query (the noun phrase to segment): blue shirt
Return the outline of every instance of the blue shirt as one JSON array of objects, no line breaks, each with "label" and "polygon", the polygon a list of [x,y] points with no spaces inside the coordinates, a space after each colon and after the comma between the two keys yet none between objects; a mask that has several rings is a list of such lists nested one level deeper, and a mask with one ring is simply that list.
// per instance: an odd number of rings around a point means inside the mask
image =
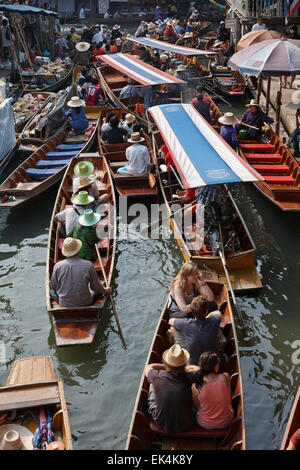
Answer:
[{"label": "blue shirt", "polygon": [[138,97],[138,96],[142,97],[143,95],[141,88],[133,85],[127,85],[122,89],[120,94],[119,97],[122,98],[127,98]]},{"label": "blue shirt", "polygon": [[81,108],[79,113],[74,109],[68,110],[70,111],[64,111],[66,110],[62,109],[63,114],[67,117],[71,116],[70,126],[76,131],[82,131],[86,130],[89,126],[89,123],[85,115],[84,110],[85,109]]},{"label": "blue shirt", "polygon": [[151,86],[146,86],[144,90],[144,110],[145,110],[152,106],[152,102],[154,94],[152,86],[150,85]]},{"label": "blue shirt", "polygon": [[224,139],[235,151],[238,145],[238,140],[236,135],[236,131],[233,126],[229,125],[223,125],[221,128],[220,134],[223,139]]}]

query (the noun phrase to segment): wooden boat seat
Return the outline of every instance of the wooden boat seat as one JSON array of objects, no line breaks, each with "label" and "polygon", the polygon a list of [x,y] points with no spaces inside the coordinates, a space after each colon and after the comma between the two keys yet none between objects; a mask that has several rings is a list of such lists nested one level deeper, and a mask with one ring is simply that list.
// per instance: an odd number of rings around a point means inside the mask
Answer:
[{"label": "wooden boat seat", "polygon": [[255,164],[251,167],[260,173],[270,173],[283,174],[288,172],[289,170],[289,166],[285,165],[258,165]]},{"label": "wooden boat seat", "polygon": [[[52,299],[51,298],[52,307],[56,309],[69,309],[69,307],[65,307],[61,305],[56,301]],[[103,299],[99,299],[92,305],[96,305],[101,304],[103,303]],[[77,307],[73,309],[79,308],[83,308],[81,307]]]},{"label": "wooden boat seat", "polygon": [[272,144],[258,143],[247,143],[241,144],[240,142],[240,147],[243,152],[258,152],[256,153],[265,152],[265,153],[270,152],[270,153],[274,150],[274,146]]},{"label": "wooden boat seat", "polygon": [[61,168],[48,168],[43,169],[35,168],[27,168],[25,171],[30,178],[34,180],[43,180],[48,178],[52,176],[58,172]]},{"label": "wooden boat seat", "polygon": [[113,161],[115,162],[110,162],[109,165],[111,168],[118,168],[124,166],[128,164],[128,161]]},{"label": "wooden boat seat", "polygon": [[79,151],[75,150],[73,151],[68,151],[52,152],[48,152],[47,151],[46,156],[49,160],[62,159],[71,158],[77,155]]},{"label": "wooden boat seat", "polygon": [[280,176],[282,175],[277,176],[273,175],[275,176],[264,176],[265,182],[269,184],[279,184],[292,185],[295,183],[295,179],[291,176]]},{"label": "wooden boat seat", "polygon": [[49,380],[42,383],[33,383],[9,385],[0,389],[0,411],[16,410],[30,408],[47,405],[56,405],[60,404],[60,399],[57,380]]},{"label": "wooden boat seat", "polygon": [[67,144],[61,144],[57,145],[56,150],[59,151],[75,151],[75,150],[79,151],[84,145],[84,144],[82,141],[81,143]]},{"label": "wooden boat seat", "polygon": [[31,190],[35,188],[41,184],[40,182],[19,182],[16,187],[16,189],[21,190]]},{"label": "wooden boat seat", "polygon": [[177,438],[202,438],[206,437],[211,438],[221,438],[225,437],[227,433],[227,429],[222,430],[218,429],[214,430],[208,430],[196,425],[192,427],[188,430],[184,432],[176,433],[172,433],[166,432],[162,429],[151,419],[150,424],[151,430],[160,436],[164,438],[170,437]]},{"label": "wooden boat seat", "polygon": [[37,168],[45,168],[62,167],[69,164],[70,159],[65,159],[67,160],[38,160],[36,164]]},{"label": "wooden boat seat", "polygon": [[260,154],[250,153],[246,153],[244,154],[249,163],[256,162],[278,163],[280,163],[282,159],[282,155],[280,154]]}]

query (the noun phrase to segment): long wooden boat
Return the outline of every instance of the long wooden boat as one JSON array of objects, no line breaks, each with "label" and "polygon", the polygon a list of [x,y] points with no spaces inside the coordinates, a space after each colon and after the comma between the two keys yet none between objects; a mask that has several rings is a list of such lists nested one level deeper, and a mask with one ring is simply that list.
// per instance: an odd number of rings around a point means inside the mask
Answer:
[{"label": "long wooden boat", "polygon": [[215,70],[212,69],[212,63],[213,62],[209,61],[209,69],[213,77],[214,83],[217,88],[226,95],[233,97],[244,96],[247,81],[245,77],[237,70],[233,71],[230,67],[222,66],[217,66]]},{"label": "long wooden boat", "polygon": [[244,141],[240,140],[239,151],[240,155],[258,172],[264,177],[264,181],[254,183],[257,189],[270,201],[284,212],[296,212],[300,211],[300,169],[298,164],[288,149],[281,140],[269,126],[265,126],[265,136],[270,143],[266,143],[259,141]]},{"label": "long wooden boat", "polygon": [[[82,160],[88,160],[92,162],[95,169],[95,173],[100,180],[98,184],[100,194],[109,194],[111,200],[106,204],[101,204],[100,209],[101,213],[106,212],[108,215],[100,220],[98,227],[104,229],[107,227],[107,237],[100,241],[98,245],[102,262],[106,275],[108,283],[110,286],[114,267],[116,235],[116,209],[114,189],[107,162],[104,157],[99,157],[99,154],[83,154],[79,157],[73,159],[69,164],[58,192],[52,215],[49,234],[47,256],[46,281],[46,297],[47,309],[51,316],[57,346],[86,345],[92,343],[98,327],[106,300],[106,296],[99,300],[94,304],[90,306],[71,308],[63,307],[50,299],[50,283],[53,270],[56,263],[64,258],[61,251],[63,241],[60,237],[60,224],[54,220],[54,216],[66,208],[71,206],[73,170],[75,164]],[[99,278],[103,279],[99,260],[93,264],[99,275]]]},{"label": "long wooden boat", "polygon": [[0,198],[8,197],[5,202],[0,203],[0,209],[9,207],[12,208],[23,205],[28,202],[31,202],[56,183],[61,179],[71,158],[84,152],[88,152],[92,145],[97,132],[99,116],[99,109],[95,106],[91,107],[85,107],[85,113],[90,123],[90,129],[85,133],[74,136],[69,136],[68,131],[66,127],[50,139],[16,168],[13,172],[0,186]]},{"label": "long wooden boat", "polygon": [[[216,41],[217,41],[216,37],[216,33],[212,33],[211,37],[208,40],[205,45],[205,50],[209,52],[214,52],[214,46]],[[228,39],[224,44],[225,50],[228,51],[230,45],[230,41]]]},{"label": "long wooden boat", "polygon": [[289,417],[286,429],[284,435],[280,450],[286,450],[289,444],[290,440],[290,439],[296,430],[300,428],[300,386],[299,386]]},{"label": "long wooden boat", "polygon": [[[98,141],[100,154],[105,156],[108,163],[112,178],[113,178],[115,187],[120,196],[134,197],[143,196],[156,196],[158,192],[157,184],[153,187],[149,186],[149,175],[142,176],[138,176],[121,174],[117,174],[117,169],[128,164],[125,155],[126,149],[132,144],[128,142],[125,142],[121,144],[108,144],[103,142],[101,138],[101,127],[108,112],[112,111],[121,119],[123,114],[126,114],[130,111],[126,108],[109,108],[101,112],[99,125],[98,128]],[[148,148],[152,164],[155,165],[151,143],[149,136],[142,130],[142,134],[145,139],[145,144]],[[158,175],[154,174],[154,178]]]},{"label": "long wooden boat", "polygon": [[21,97],[12,105],[15,117],[16,128],[17,132],[21,132],[28,122],[38,113],[43,109],[54,95],[53,93],[45,92],[38,92],[34,92],[28,93]]},{"label": "long wooden boat", "polygon": [[[193,426],[190,430],[180,433],[165,433],[158,427],[148,414],[148,405],[147,400],[149,388],[149,383],[143,372],[138,391],[126,444],[126,450],[180,450],[214,450],[221,449],[242,450],[246,449],[245,421],[243,399],[243,388],[237,337],[227,290],[223,284],[215,281],[207,280],[208,284],[214,293],[215,299],[222,316],[221,328],[226,339],[225,352],[228,357],[228,361],[221,372],[227,372],[230,376],[232,403],[234,418],[228,430],[206,430],[197,425]],[[169,325],[168,299],[162,311],[146,361],[146,365],[153,363],[162,363],[162,353],[170,347],[168,331]],[[209,278],[212,273],[208,272]]]},{"label": "long wooden boat", "polygon": [[[22,93],[23,95],[26,93],[33,91],[54,92],[56,92],[63,88],[67,86],[67,84],[71,82],[72,78],[73,64],[68,67],[65,75],[63,76],[58,80],[53,83],[46,85],[42,86],[38,86],[34,83],[30,84],[26,84],[24,88]],[[39,76],[38,72],[35,76],[35,78]],[[33,75],[29,77],[33,80]],[[25,77],[22,77],[24,83]]]},{"label": "long wooden boat", "polygon": [[61,441],[64,445],[64,450],[73,450],[72,440],[69,420],[65,396],[62,381],[57,378],[54,367],[52,358],[49,356],[34,356],[16,360],[13,364],[5,386],[0,387],[0,421],[1,425],[14,424],[24,426],[34,434],[39,420],[39,415],[41,408],[47,408],[51,410],[53,415],[52,426],[55,441]]}]

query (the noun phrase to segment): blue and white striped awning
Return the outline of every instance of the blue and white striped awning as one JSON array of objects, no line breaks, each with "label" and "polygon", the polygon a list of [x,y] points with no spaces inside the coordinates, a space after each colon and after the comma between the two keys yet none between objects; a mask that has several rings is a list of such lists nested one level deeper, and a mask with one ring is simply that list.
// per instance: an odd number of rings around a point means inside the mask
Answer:
[{"label": "blue and white striped awning", "polygon": [[143,85],[154,85],[172,83],[183,83],[185,82],[175,77],[145,63],[129,54],[119,53],[114,54],[97,56],[98,60],[106,62],[107,64],[120,71],[126,75],[132,78]]},{"label": "blue and white striped awning", "polygon": [[193,48],[181,46],[158,40],[141,37],[129,37],[128,35],[127,39],[138,43],[144,46],[148,46],[154,49],[162,50],[177,54],[186,55],[186,56],[193,55],[215,55],[215,53]]},{"label": "blue and white striped awning", "polygon": [[206,121],[191,104],[168,104],[164,105],[156,106],[148,109],[152,116],[170,152],[173,161],[180,176],[185,188],[196,188],[201,186],[225,183],[263,181],[263,177],[253,170],[250,165],[242,159]]}]

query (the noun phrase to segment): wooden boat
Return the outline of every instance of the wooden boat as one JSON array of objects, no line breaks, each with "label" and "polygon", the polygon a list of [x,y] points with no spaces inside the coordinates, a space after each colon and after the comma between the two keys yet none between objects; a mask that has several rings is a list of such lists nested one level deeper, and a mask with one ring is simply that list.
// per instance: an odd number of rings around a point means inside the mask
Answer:
[{"label": "wooden boat", "polygon": [[[95,106],[91,107],[85,107],[85,113],[91,125],[90,129],[85,133],[74,136],[69,136],[68,131],[66,127],[51,138],[16,168],[13,172],[0,186],[0,198],[6,196],[9,198],[4,202],[0,204],[0,209],[9,207],[12,208],[23,205],[28,202],[31,202],[56,183],[61,179],[71,158],[89,150],[92,145],[97,132],[97,128],[99,116],[99,109]],[[12,196],[15,199],[8,199]]]},{"label": "wooden boat", "polygon": [[254,183],[257,189],[270,201],[282,210],[286,212],[296,212],[300,211],[300,169],[298,164],[288,149],[269,126],[265,126],[265,135],[270,143],[266,143],[255,141],[240,141],[239,150],[240,155],[258,172],[266,179],[266,180]]},{"label": "wooden boat", "polygon": [[292,408],[289,417],[286,429],[284,435],[280,450],[286,450],[289,444],[290,440],[290,439],[296,430],[300,428],[300,388],[299,386]]},{"label": "wooden boat", "polygon": [[[143,372],[138,391],[126,444],[126,450],[173,450],[214,450],[221,449],[242,450],[246,449],[245,423],[243,399],[243,388],[237,337],[232,313],[230,307],[227,290],[223,283],[207,280],[209,287],[213,290],[218,307],[222,314],[221,328],[226,339],[225,350],[229,360],[221,372],[229,372],[232,398],[232,405],[234,412],[234,418],[228,430],[206,430],[197,425],[193,426],[190,430],[180,433],[164,433],[149,416],[147,399],[149,388],[148,381]],[[168,322],[169,318],[167,301],[162,311],[146,361],[146,365],[153,363],[162,363],[162,353],[170,347],[168,331]],[[208,272],[209,278],[212,273]]]},{"label": "wooden boat", "polygon": [[[101,213],[107,211],[108,215],[100,220],[98,226],[103,228],[107,227],[107,238],[100,241],[98,245],[102,262],[106,275],[109,286],[110,284],[114,267],[116,235],[116,210],[114,190],[112,181],[106,160],[98,154],[83,154],[77,158],[73,158],[69,164],[58,192],[52,215],[49,234],[47,256],[46,281],[46,297],[47,309],[51,316],[57,346],[80,345],[86,345],[92,343],[98,327],[106,300],[105,296],[93,305],[89,306],[72,308],[63,307],[50,299],[50,283],[53,270],[56,263],[64,258],[61,251],[63,241],[60,237],[60,224],[53,219],[55,215],[71,205],[73,169],[75,164],[82,160],[90,160],[94,165],[96,175],[101,179],[101,184],[98,180],[98,185],[100,194],[108,193],[110,197],[109,203],[100,205]],[[103,279],[99,260],[94,265],[101,279]]]},{"label": "wooden boat", "polygon": [[[52,430],[55,434],[55,441],[59,440],[63,442],[65,450],[73,450],[72,440],[66,401],[62,381],[58,380],[55,371],[52,358],[49,356],[33,356],[35,357],[24,358],[16,360],[13,364],[5,386],[0,387],[0,421],[1,425],[9,424],[13,423],[27,427],[34,435],[39,419],[39,413],[41,408],[50,408],[53,413]],[[12,420],[9,416],[11,412],[16,413]]]},{"label": "wooden boat", "polygon": [[226,95],[233,97],[242,96],[244,95],[246,86],[246,78],[237,70],[233,71],[230,67],[218,66],[217,65],[216,70],[212,70],[211,62],[210,63],[209,68],[213,76],[216,87],[222,92]]},{"label": "wooden boat", "polygon": [[[63,76],[53,83],[46,85],[38,86],[34,83],[29,83],[25,84],[25,86],[23,90],[22,95],[29,92],[34,91],[52,92],[56,92],[66,87],[69,82],[71,82],[72,76],[73,64],[66,67],[66,72],[64,76]],[[34,76],[32,75],[26,77],[22,77],[23,83],[25,83],[29,79],[34,81]],[[44,78],[42,74],[36,73],[35,75],[36,79],[38,77]],[[49,74],[44,76],[45,79],[49,79]],[[51,81],[53,82],[53,78],[56,77],[54,73]]]},{"label": "wooden boat", "polygon": [[16,142],[6,155],[4,155],[2,159],[0,161],[0,170],[2,173],[5,169],[13,159],[19,148],[20,144],[19,138]]},{"label": "wooden boat", "polygon": [[[214,52],[214,45],[217,39],[216,38],[216,34],[214,33],[208,40],[205,45],[205,50],[209,52]],[[230,41],[228,40],[224,43],[224,47],[226,51],[227,52],[230,46]]]},{"label": "wooden boat", "polygon": [[44,108],[54,95],[53,93],[41,92],[32,92],[26,94],[18,99],[13,105],[13,110],[15,115],[15,119],[16,127],[17,132],[21,132],[28,122],[37,114]]},{"label": "wooden boat", "polygon": [[[173,217],[172,206],[174,202],[171,196],[175,195],[177,190],[183,190],[184,186],[174,168],[172,177],[168,179],[168,175],[160,166],[165,163],[163,158],[158,155],[158,151],[164,143],[164,139],[158,130],[153,136],[154,157],[156,161],[159,179],[159,183],[169,221],[177,242],[186,261],[192,260],[198,264],[201,269],[209,269],[218,273],[219,281],[228,285],[221,258],[218,256],[213,256],[210,250],[197,249],[197,243],[190,245],[184,234],[185,234],[192,238],[197,237],[195,230],[195,226],[188,226],[181,212]],[[236,251],[225,252],[227,268],[230,276],[232,286],[235,292],[241,294],[245,292],[260,289],[262,286],[255,264],[255,256],[256,248],[252,238],[229,190],[226,185],[222,186],[227,201],[231,206],[231,210],[234,215],[234,226],[240,245],[240,249]],[[221,113],[213,102],[213,116],[214,120],[211,125],[218,131],[219,125],[217,120]],[[182,225],[184,220],[185,226],[184,233]],[[191,210],[194,215],[195,204]]]},{"label": "wooden boat", "polygon": [[[108,163],[112,178],[113,178],[115,187],[120,196],[134,197],[143,196],[156,196],[158,191],[157,186],[151,187],[149,183],[149,175],[138,176],[121,174],[117,174],[117,169],[128,164],[125,155],[126,148],[133,144],[128,142],[120,144],[107,144],[102,141],[101,136],[101,127],[108,112],[113,111],[121,120],[122,114],[126,114],[130,111],[126,108],[121,108],[117,109],[109,108],[101,112],[100,121],[98,128],[98,141],[100,154],[105,156]],[[153,166],[155,162],[153,158],[153,151],[149,137],[143,130],[142,133],[145,139],[145,144],[148,148]]]}]

